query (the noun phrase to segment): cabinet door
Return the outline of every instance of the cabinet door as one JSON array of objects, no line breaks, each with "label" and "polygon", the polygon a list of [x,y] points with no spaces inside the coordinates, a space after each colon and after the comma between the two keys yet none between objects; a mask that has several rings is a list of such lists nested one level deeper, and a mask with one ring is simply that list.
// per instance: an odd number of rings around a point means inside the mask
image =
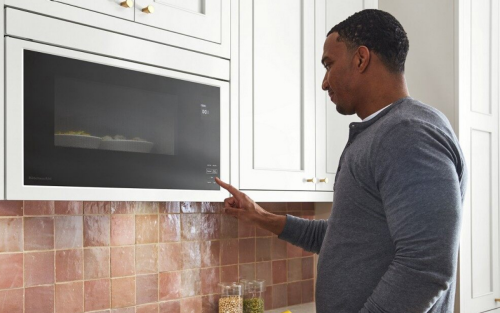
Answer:
[{"label": "cabinet door", "polygon": [[500,307],[494,298],[500,298],[499,247],[499,139],[499,13],[499,2],[494,0],[461,0],[458,7],[459,43],[458,93],[459,97],[459,137],[469,169],[469,186],[463,209],[463,218],[460,251],[460,312],[473,313],[489,311]]},{"label": "cabinet door", "polygon": [[56,0],[56,2],[59,2],[82,8],[121,18],[130,20],[134,20],[134,12],[133,7],[122,6],[121,3],[125,2],[125,0],[93,0],[89,1],[73,0]]},{"label": "cabinet door", "polygon": [[306,180],[314,178],[315,165],[314,114],[314,2],[305,0],[241,0],[240,4],[240,43],[239,50],[240,82],[239,107],[240,139],[240,185],[240,189],[269,190],[315,190],[315,184]]},{"label": "cabinet door", "polygon": [[352,0],[348,1],[336,0],[320,0],[316,2],[316,30],[315,43],[316,49],[314,59],[316,74],[315,90],[316,94],[316,175],[318,182],[316,186],[316,190],[327,191],[332,191],[339,160],[348,138],[349,130],[348,131],[349,123],[361,120],[355,115],[348,116],[340,115],[336,110],[336,106],[328,97],[327,92],[322,90],[321,85],[325,74],[325,70],[321,63],[321,59],[323,51],[323,45],[327,34],[331,28],[351,15],[361,10],[378,7],[378,0]]},{"label": "cabinet door", "polygon": [[[135,21],[141,23],[185,35],[217,43],[221,43],[222,23],[222,18],[229,18],[229,0],[135,0]],[[153,7],[151,11],[143,10],[148,7]],[[226,5],[222,4],[226,1]]]}]

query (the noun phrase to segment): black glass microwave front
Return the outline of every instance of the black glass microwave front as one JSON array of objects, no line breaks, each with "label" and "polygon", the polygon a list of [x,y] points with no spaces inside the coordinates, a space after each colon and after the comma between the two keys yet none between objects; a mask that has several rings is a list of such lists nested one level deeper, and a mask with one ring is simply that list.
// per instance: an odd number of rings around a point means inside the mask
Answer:
[{"label": "black glass microwave front", "polygon": [[220,175],[220,88],[208,85],[47,54],[24,50],[24,185],[55,186],[205,190],[219,190],[218,185],[214,184],[213,177]]}]

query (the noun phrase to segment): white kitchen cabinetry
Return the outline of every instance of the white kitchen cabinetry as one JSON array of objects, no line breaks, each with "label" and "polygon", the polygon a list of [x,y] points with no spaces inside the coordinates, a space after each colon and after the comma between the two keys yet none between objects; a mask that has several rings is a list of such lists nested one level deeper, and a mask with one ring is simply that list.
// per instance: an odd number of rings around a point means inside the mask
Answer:
[{"label": "white kitchen cabinetry", "polygon": [[500,312],[500,303],[494,300],[500,298],[499,245],[499,89],[499,2],[494,0],[445,0],[441,1],[427,0],[415,1],[379,0],[380,8],[394,15],[402,24],[409,36],[410,50],[406,64],[406,76],[410,94],[415,98],[436,107],[447,115],[458,136],[467,163],[469,174],[469,182],[463,208],[463,213],[455,312],[464,313]]},{"label": "white kitchen cabinetry", "polygon": [[[221,42],[222,25],[223,27],[222,19],[228,15],[229,7],[227,0],[135,0],[135,21],[139,23],[145,24],[170,31],[197,38],[217,43]],[[152,6],[154,12],[149,12]]]},{"label": "white kitchen cabinetry", "polygon": [[338,113],[335,106],[328,97],[327,93],[320,87],[324,77],[325,71],[323,66],[320,62],[323,51],[323,45],[327,34],[331,29],[334,26],[356,12],[366,9],[378,8],[378,0],[353,0],[349,1],[327,0],[321,1],[316,1],[316,22],[315,59],[316,81],[315,87],[316,97],[316,174],[318,181],[316,185],[316,190],[327,191],[332,191],[339,160],[348,138],[349,130],[349,123],[361,121],[357,115],[345,116]]},{"label": "white kitchen cabinetry", "polygon": [[94,0],[92,1],[70,0],[53,0],[55,1],[71,5],[77,7],[82,8],[117,17],[133,21],[134,19],[134,13],[133,6],[128,6],[134,2],[130,0],[128,2],[124,0],[102,0],[98,1]]}]

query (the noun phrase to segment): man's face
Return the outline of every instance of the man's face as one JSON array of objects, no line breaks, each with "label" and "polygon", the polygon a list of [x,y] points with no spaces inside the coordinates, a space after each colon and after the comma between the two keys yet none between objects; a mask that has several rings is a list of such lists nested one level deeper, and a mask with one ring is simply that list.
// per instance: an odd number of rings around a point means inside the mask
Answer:
[{"label": "man's face", "polygon": [[353,52],[349,52],[346,45],[342,42],[337,41],[338,33],[334,32],[327,37],[324,46],[324,50],[322,58],[322,62],[326,70],[326,72],[322,84],[322,89],[328,92],[328,94],[331,100],[336,106],[337,111],[341,114],[346,115],[351,115],[355,113],[354,103],[352,101],[355,94],[354,90],[353,90],[355,79],[354,75]]}]

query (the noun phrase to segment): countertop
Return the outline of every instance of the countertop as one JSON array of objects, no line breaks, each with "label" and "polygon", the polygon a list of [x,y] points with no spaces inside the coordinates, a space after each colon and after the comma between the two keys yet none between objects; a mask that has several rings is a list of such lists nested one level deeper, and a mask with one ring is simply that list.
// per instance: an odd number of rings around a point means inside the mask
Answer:
[{"label": "countertop", "polygon": [[291,311],[293,313],[316,313],[315,305],[314,301],[309,303],[303,304],[286,307],[272,310],[265,311],[265,313],[281,313],[287,310]]}]

